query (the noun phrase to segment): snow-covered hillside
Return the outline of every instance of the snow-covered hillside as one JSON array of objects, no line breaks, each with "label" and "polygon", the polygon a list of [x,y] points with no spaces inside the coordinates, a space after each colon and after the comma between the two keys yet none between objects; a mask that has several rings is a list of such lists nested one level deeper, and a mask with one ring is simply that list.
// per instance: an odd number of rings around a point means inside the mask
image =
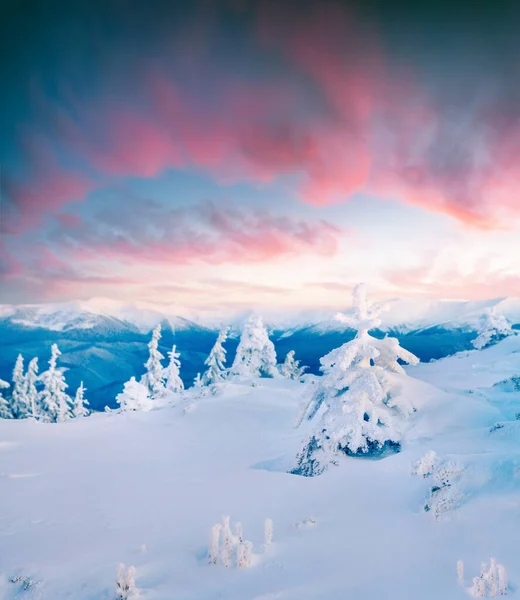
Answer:
[{"label": "snow-covered hillside", "polygon": [[[39,599],[44,600],[114,600],[117,563],[135,566],[140,598],[152,600],[305,600],[342,600],[353,597],[362,600],[463,600],[482,563],[494,557],[509,570],[509,593],[515,598],[520,580],[519,532],[520,528],[520,456],[514,414],[520,411],[520,392],[502,390],[494,384],[520,374],[520,336],[513,336],[486,350],[466,353],[408,369],[407,391],[420,399],[420,406],[410,422],[401,452],[380,460],[341,457],[339,464],[315,479],[288,474],[306,431],[292,427],[300,409],[302,383],[280,379],[260,380],[260,387],[230,382],[220,395],[201,398],[184,411],[187,401],[150,412],[98,414],[59,425],[27,421],[0,421],[0,596],[5,600]],[[242,523],[245,538],[253,542],[253,564],[249,569],[208,564],[207,555],[211,527],[225,514]],[[411,475],[412,464],[431,450],[452,470],[451,503],[438,521],[423,508],[433,481]],[[273,544],[263,549],[265,518],[274,520]],[[464,587],[457,582],[457,560],[464,561]],[[37,582],[24,592],[23,581],[9,582],[18,576]]]}]

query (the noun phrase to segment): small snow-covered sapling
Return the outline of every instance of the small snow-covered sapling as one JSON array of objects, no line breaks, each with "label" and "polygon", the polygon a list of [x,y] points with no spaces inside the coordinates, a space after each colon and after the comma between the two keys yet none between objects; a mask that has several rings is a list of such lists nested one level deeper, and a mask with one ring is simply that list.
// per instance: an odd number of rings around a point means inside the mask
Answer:
[{"label": "small snow-covered sapling", "polygon": [[264,548],[266,548],[270,546],[272,542],[273,536],[273,523],[272,519],[268,518],[265,519],[264,530]]},{"label": "small snow-covered sapling", "polygon": [[117,595],[117,600],[132,600],[138,597],[138,591],[135,585],[135,567],[131,566],[127,568],[121,562],[118,566],[117,575],[117,582],[116,580],[117,587],[116,591]]},{"label": "small snow-covered sapling", "polygon": [[[472,587],[467,589],[471,595],[478,598],[495,598],[499,596],[507,595],[509,588],[506,569],[503,565],[497,563],[495,559],[491,558],[489,566],[482,562],[480,576],[472,578]],[[462,561],[457,562],[457,568],[459,583],[463,584],[463,572]]]}]

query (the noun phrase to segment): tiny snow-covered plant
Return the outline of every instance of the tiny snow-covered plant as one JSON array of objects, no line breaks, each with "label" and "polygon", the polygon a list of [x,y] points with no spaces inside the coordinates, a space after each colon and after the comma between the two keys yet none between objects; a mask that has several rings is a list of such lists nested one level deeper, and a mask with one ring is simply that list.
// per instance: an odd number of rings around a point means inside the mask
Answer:
[{"label": "tiny snow-covered plant", "polygon": [[311,517],[308,518],[303,520],[296,523],[295,522],[295,527],[297,528],[301,528],[311,526],[316,524],[316,519],[315,519]]},{"label": "tiny snow-covered plant", "polygon": [[268,518],[265,519],[264,528],[264,547],[267,548],[272,543],[273,535],[273,523],[272,519]]},{"label": "tiny snow-covered plant", "polygon": [[234,537],[231,530],[230,523],[230,516],[224,516],[222,520],[222,541],[221,552],[220,554],[222,563],[225,567],[229,567],[231,563],[231,559],[233,551],[234,543]]},{"label": "tiny snow-covered plant", "polygon": [[498,578],[498,595],[507,595],[509,587],[508,583],[507,572],[505,568],[502,564],[497,564]]},{"label": "tiny snow-covered plant", "polygon": [[462,586],[464,583],[464,564],[462,560],[457,561],[457,575],[458,581]]},{"label": "tiny snow-covered plant", "polygon": [[243,528],[241,523],[239,522],[238,521],[235,525],[235,535],[237,539],[239,542],[243,542],[244,541],[243,536]]},{"label": "tiny snow-covered plant", "polygon": [[459,483],[459,479],[462,472],[462,468],[452,461],[440,461],[432,450],[413,465],[413,473],[424,478],[431,478],[433,482],[430,488],[429,496],[425,503],[424,508],[426,512],[432,512],[436,520],[440,519],[448,512],[458,507],[463,496]]},{"label": "tiny snow-covered plant", "polygon": [[208,560],[209,564],[221,564],[226,567],[230,567],[233,562],[240,567],[251,565],[252,555],[252,543],[244,539],[242,525],[238,521],[234,527],[234,534],[231,525],[229,516],[222,516],[222,523],[217,523],[212,527],[208,552]]},{"label": "tiny snow-covered plant", "polygon": [[497,563],[495,559],[491,557],[489,567],[483,562],[481,566],[480,576],[474,577],[472,581],[473,585],[467,590],[475,597],[481,597],[494,598],[500,595],[507,595],[508,591],[508,587],[507,574],[504,566]]},{"label": "tiny snow-covered plant", "polygon": [[420,477],[426,478],[432,475],[434,469],[438,462],[437,456],[435,452],[431,450],[432,451],[427,452],[424,456],[412,465],[412,474],[416,475]]},{"label": "tiny snow-covered plant", "polygon": [[41,582],[35,580],[27,576],[19,575],[13,577],[10,579],[11,583],[19,584],[25,592],[26,591],[41,583]]},{"label": "tiny snow-covered plant", "polygon": [[249,541],[245,541],[237,544],[237,557],[236,561],[237,567],[247,567],[251,565],[252,559],[252,543]]},{"label": "tiny snow-covered plant", "polygon": [[217,523],[212,527],[211,532],[209,548],[208,555],[208,562],[211,564],[217,564],[219,557],[219,548],[221,529],[221,525]]},{"label": "tiny snow-covered plant", "polygon": [[121,563],[118,565],[116,585],[117,583],[117,600],[132,600],[137,597],[138,591],[135,585],[135,567],[131,566],[127,568]]}]

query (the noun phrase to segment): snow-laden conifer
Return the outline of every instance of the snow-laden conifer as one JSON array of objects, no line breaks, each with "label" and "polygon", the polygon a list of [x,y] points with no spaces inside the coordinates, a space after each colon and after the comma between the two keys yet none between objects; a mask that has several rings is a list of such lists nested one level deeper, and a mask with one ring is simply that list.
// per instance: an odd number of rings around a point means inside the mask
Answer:
[{"label": "snow-laden conifer", "polygon": [[62,373],[57,367],[57,360],[61,353],[56,343],[51,346],[51,357],[49,361],[49,369],[43,373],[40,378],[44,386],[39,395],[39,400],[41,415],[41,420],[49,422],[55,422],[59,420],[65,420],[69,410],[71,400],[65,391],[68,386]]},{"label": "snow-laden conifer", "polygon": [[86,399],[84,394],[86,389],[83,385],[82,381],[77,389],[75,396],[72,407],[72,418],[88,416],[89,412],[87,407],[89,403]]},{"label": "snow-laden conifer", "polygon": [[13,372],[12,381],[11,410],[15,418],[25,418],[28,414],[28,409],[25,388],[24,365],[24,360],[22,355],[18,354]]},{"label": "snow-laden conifer", "polygon": [[506,337],[515,334],[507,318],[496,312],[495,307],[491,307],[485,311],[480,320],[480,324],[477,338],[472,343],[476,349],[481,350],[497,343]]},{"label": "snow-laden conifer", "polygon": [[276,366],[276,354],[274,346],[260,317],[251,316],[244,327],[233,364],[231,368],[231,373],[243,378],[262,377],[275,377],[278,373]]},{"label": "snow-laden conifer", "polygon": [[38,380],[38,358],[34,357],[29,363],[25,377],[24,386],[26,401],[28,409],[28,415],[34,418],[39,418],[38,391],[36,387],[36,384]]},{"label": "snow-laden conifer", "polygon": [[119,404],[122,411],[144,411],[151,410],[153,406],[153,402],[150,397],[148,387],[139,382],[136,381],[135,377],[131,377],[131,379],[124,384],[124,388],[122,392],[116,396],[116,402]]},{"label": "snow-laden conifer", "polygon": [[4,419],[8,419],[13,418],[12,412],[10,406],[10,404],[4,396],[2,390],[6,390],[10,387],[9,383],[1,379],[0,380],[0,418]]},{"label": "snow-laden conifer", "polygon": [[204,373],[202,377],[202,385],[209,385],[221,382],[225,379],[225,373],[226,351],[222,344],[227,340],[229,328],[225,328],[220,331],[216,341],[204,364],[209,368]]},{"label": "snow-laden conifer", "polygon": [[297,380],[302,376],[307,367],[304,366],[300,367],[300,361],[294,359],[295,352],[296,351],[292,350],[287,353],[284,362],[280,367],[280,372],[282,376],[288,379]]},{"label": "snow-laden conifer", "polygon": [[324,406],[316,432],[308,438],[298,456],[294,473],[309,476],[320,474],[330,463],[335,462],[339,452],[354,455],[379,453],[386,448],[398,450],[401,439],[401,421],[407,418],[414,410],[413,401],[400,394],[394,380],[396,372],[402,375],[404,371],[397,361],[398,358],[414,365],[419,361],[414,355],[400,347],[396,339],[387,337],[381,340],[373,337],[368,332],[381,324],[379,314],[385,309],[384,305],[371,306],[367,303],[365,288],[361,283],[353,290],[354,315],[338,315],[336,318],[357,331],[355,338],[320,359],[323,377],[308,389],[310,397],[300,418],[313,419]]},{"label": "snow-laden conifer", "polygon": [[499,596],[503,596],[508,594],[509,588],[506,569],[502,564],[498,564],[494,558],[490,558],[489,568],[486,563],[482,563],[481,567],[480,576],[474,577],[472,581],[473,585],[468,590],[473,597],[495,598]]},{"label": "snow-laden conifer", "polygon": [[161,324],[159,323],[154,329],[152,333],[152,337],[148,345],[149,351],[149,358],[145,364],[146,372],[142,377],[140,383],[144,385],[148,388],[150,397],[155,400],[160,398],[164,394],[165,388],[164,389],[163,373],[164,369],[161,360],[165,357],[158,351],[158,346],[161,335]]},{"label": "snow-laden conifer", "polygon": [[165,381],[165,388],[167,392],[174,394],[179,393],[184,390],[184,385],[182,380],[180,377],[180,370],[181,364],[179,359],[181,354],[176,351],[176,345],[173,345],[172,349],[168,354],[170,360],[168,366],[163,371],[163,377]]}]

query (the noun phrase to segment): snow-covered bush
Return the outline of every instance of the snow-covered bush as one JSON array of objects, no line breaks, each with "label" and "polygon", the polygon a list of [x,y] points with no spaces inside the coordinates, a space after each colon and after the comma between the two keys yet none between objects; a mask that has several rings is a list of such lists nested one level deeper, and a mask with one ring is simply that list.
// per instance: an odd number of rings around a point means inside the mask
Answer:
[{"label": "snow-covered bush", "polygon": [[211,532],[208,554],[208,562],[211,564],[221,564],[227,568],[234,562],[236,566],[241,567],[251,566],[252,557],[252,550],[253,546],[250,541],[244,540],[243,535],[242,527],[240,523],[235,523],[234,534],[231,528],[229,516],[223,516],[221,524],[216,524],[212,527]]},{"label": "snow-covered bush", "polygon": [[476,349],[481,350],[497,343],[506,337],[515,334],[509,322],[503,315],[496,313],[495,308],[493,307],[486,310],[480,320],[478,335],[472,343]]},{"label": "snow-covered bush", "polygon": [[10,405],[6,399],[3,395],[2,390],[8,389],[11,385],[0,378],[0,418],[7,419],[13,418],[12,412],[10,406]]},{"label": "snow-covered bush", "polygon": [[39,395],[40,413],[41,420],[49,422],[54,422],[64,420],[70,416],[70,408],[71,400],[65,391],[68,386],[62,373],[57,367],[57,360],[61,353],[55,343],[51,348],[51,358],[49,361],[49,369],[42,374],[40,379],[44,387]]},{"label": "snow-covered bush", "polygon": [[144,411],[152,409],[153,403],[150,397],[148,388],[144,385],[136,381],[135,377],[131,377],[129,381],[124,384],[123,392],[117,395],[116,402],[119,404],[122,411],[128,411],[133,410],[138,411],[142,410]]},{"label": "snow-covered bush", "polygon": [[[480,575],[473,578],[471,587],[467,588],[470,594],[475,597],[492,598],[499,596],[503,596],[508,594],[509,588],[506,569],[503,565],[497,563],[495,559],[491,557],[489,567],[483,562],[481,568]],[[460,584],[464,586],[464,574],[462,561],[458,561],[457,566],[458,579]]]},{"label": "snow-covered bush", "polygon": [[436,520],[440,520],[450,511],[459,507],[463,494],[460,484],[460,477],[463,469],[453,461],[445,460],[440,460],[434,452],[430,451],[413,465],[413,474],[425,478],[431,478],[432,482],[430,488],[428,497],[424,505],[425,512],[431,512]]},{"label": "snow-covered bush", "polygon": [[368,306],[365,289],[360,283],[354,290],[353,298],[354,312],[353,316],[337,315],[337,319],[358,331],[355,338],[320,359],[323,376],[308,388],[309,397],[298,423],[305,418],[312,420],[321,410],[321,419],[314,433],[307,439],[297,457],[297,465],[291,472],[306,476],[320,475],[331,463],[337,462],[337,454],[344,453],[352,456],[381,454],[384,450],[399,450],[401,439],[401,425],[415,409],[413,401],[400,392],[400,380],[396,380],[394,373],[404,376],[404,371],[398,361],[400,359],[411,364],[418,364],[418,358],[401,347],[396,339],[387,337],[381,340],[372,337],[368,332],[382,323],[378,317],[385,305]]},{"label": "snow-covered bush", "polygon": [[160,398],[164,393],[163,371],[164,371],[161,361],[164,357],[158,350],[158,346],[161,335],[161,325],[159,323],[152,332],[152,337],[148,345],[149,351],[149,358],[145,364],[146,372],[142,377],[140,383],[144,385],[148,388],[149,394],[152,399]]},{"label": "snow-covered bush", "polygon": [[138,591],[135,584],[135,567],[131,566],[127,568],[122,563],[118,565],[116,585],[116,600],[132,600],[138,596]]},{"label": "snow-covered bush", "polygon": [[280,372],[282,376],[288,379],[297,380],[302,376],[304,372],[307,368],[306,366],[300,366],[300,361],[294,359],[295,352],[292,350],[287,353],[284,362],[280,367]]},{"label": "snow-covered bush", "polygon": [[176,350],[176,345],[173,345],[172,349],[168,354],[170,360],[168,366],[162,370],[162,376],[165,380],[165,390],[170,394],[177,394],[183,391],[184,385],[180,377],[180,368],[181,364],[179,359],[180,355]]},{"label": "snow-covered bush", "polygon": [[234,375],[244,378],[261,377],[275,377],[278,373],[276,366],[276,354],[274,346],[271,341],[260,317],[251,316],[244,327],[233,364],[230,371]]},{"label": "snow-covered bush", "polygon": [[225,379],[225,373],[226,351],[223,346],[223,344],[227,339],[229,329],[225,328],[220,331],[216,341],[209,355],[204,363],[208,368],[202,376],[202,385],[210,385],[218,383]]}]

